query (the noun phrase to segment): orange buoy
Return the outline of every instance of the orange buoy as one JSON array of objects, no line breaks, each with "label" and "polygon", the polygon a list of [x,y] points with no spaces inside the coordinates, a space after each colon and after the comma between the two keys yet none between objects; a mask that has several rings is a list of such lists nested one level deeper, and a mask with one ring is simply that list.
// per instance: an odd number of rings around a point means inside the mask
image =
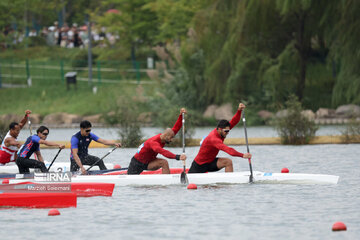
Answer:
[{"label": "orange buoy", "polygon": [[53,216],[60,215],[60,212],[56,209],[51,209],[50,211],[49,209],[48,216]]},{"label": "orange buoy", "polygon": [[117,164],[116,165],[115,164],[113,168],[116,169],[120,169],[121,167],[121,165]]},{"label": "orange buoy", "polygon": [[2,184],[9,184],[9,179],[4,179],[2,182]]},{"label": "orange buoy", "polygon": [[188,183],[187,189],[197,189],[197,185],[192,183],[190,183],[189,185]]},{"label": "orange buoy", "polygon": [[342,222],[335,222],[332,227],[332,231],[346,231],[347,229],[346,225]]},{"label": "orange buoy", "polygon": [[281,173],[289,173],[289,169],[287,168],[282,168]]}]

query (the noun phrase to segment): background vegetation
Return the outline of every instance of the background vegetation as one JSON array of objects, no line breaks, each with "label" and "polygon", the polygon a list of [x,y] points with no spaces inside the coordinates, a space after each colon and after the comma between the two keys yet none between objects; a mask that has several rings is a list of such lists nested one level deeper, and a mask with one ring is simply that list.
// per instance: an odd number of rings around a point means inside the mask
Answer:
[{"label": "background vegetation", "polygon": [[[57,19],[60,24],[66,22],[70,25],[75,22],[83,26],[89,18],[98,27],[105,26],[109,32],[119,35],[120,39],[113,49],[93,47],[94,60],[124,60],[128,61],[145,60],[149,55],[158,59],[153,46],[163,46],[174,63],[174,71],[168,83],[160,80],[158,84],[144,87],[144,94],[151,104],[142,104],[139,110],[154,112],[153,123],[158,125],[166,121],[167,114],[161,114],[161,111],[170,111],[184,106],[195,112],[200,113],[209,105],[230,102],[235,106],[240,101],[246,101],[254,112],[261,109],[275,111],[281,109],[292,93],[297,96],[304,108],[316,110],[320,107],[328,107],[335,108],[340,105],[350,103],[360,104],[360,71],[358,67],[360,48],[358,42],[360,34],[358,9],[360,9],[360,2],[355,0],[245,0],[108,0],[100,1],[80,0],[76,1],[4,0],[0,4],[0,28],[12,27],[27,33],[32,28],[52,25]],[[81,114],[101,113],[111,111],[111,102],[117,101],[118,96],[135,93],[136,86],[110,85],[102,84],[97,95],[91,93],[91,86],[82,83],[77,91],[65,91],[60,82],[41,81],[37,79],[32,88],[22,89],[0,89],[0,113],[19,111],[28,108],[43,114],[62,111]],[[44,44],[41,40],[29,42],[27,38],[24,44],[14,45],[1,50],[0,59],[5,60],[12,58],[49,60],[62,58],[69,61],[87,58],[83,51],[76,49],[62,49],[55,47],[35,47]],[[7,36],[1,34],[0,42],[7,41]],[[199,118],[194,124],[204,124],[203,120]],[[255,116],[251,122],[259,123]]]}]

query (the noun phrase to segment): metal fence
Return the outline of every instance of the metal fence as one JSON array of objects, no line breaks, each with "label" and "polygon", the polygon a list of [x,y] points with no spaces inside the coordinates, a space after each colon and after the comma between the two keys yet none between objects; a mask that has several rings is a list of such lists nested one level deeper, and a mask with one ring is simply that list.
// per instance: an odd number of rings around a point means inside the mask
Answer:
[{"label": "metal fence", "polygon": [[[46,80],[65,83],[65,74],[68,72],[77,72],[77,81],[89,81],[89,70],[87,61],[77,60],[50,60],[44,61],[32,60],[0,59],[0,87],[9,87],[14,86],[18,87],[31,85],[32,81],[37,80]],[[121,82],[134,83],[153,83],[147,75],[147,70],[151,69],[147,61],[94,61],[92,65],[92,79],[93,83],[117,83]]]}]

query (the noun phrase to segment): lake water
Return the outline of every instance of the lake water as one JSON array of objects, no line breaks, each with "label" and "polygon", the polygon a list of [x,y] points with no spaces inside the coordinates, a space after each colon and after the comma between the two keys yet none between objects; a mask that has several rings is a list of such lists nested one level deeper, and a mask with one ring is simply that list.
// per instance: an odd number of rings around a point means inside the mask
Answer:
[{"label": "lake water", "polygon": [[[72,135],[79,131],[79,129],[61,128],[51,128],[47,140],[53,141],[57,140],[60,141],[70,141]],[[277,137],[278,135],[275,129],[271,127],[267,126],[258,126],[254,127],[247,127],[248,136],[249,138],[256,137]],[[316,133],[317,136],[341,135],[345,128],[345,125],[335,125],[331,126],[320,126],[319,130]],[[119,135],[118,133],[119,129],[115,128],[93,128],[92,132],[101,137],[105,139],[119,139]],[[211,130],[216,127],[203,127],[201,128],[195,128],[194,131],[193,138],[202,138],[208,135]],[[146,128],[142,128],[142,133],[145,139],[162,132],[165,129],[161,128],[152,128],[148,127]],[[236,127],[232,129],[228,136],[230,138],[244,138],[244,130],[241,124]],[[18,140],[24,140],[30,135],[29,131],[26,126],[20,133]],[[36,131],[36,129],[33,129],[33,135]]]},{"label": "lake water", "polygon": [[[250,146],[253,157],[253,169],[257,171],[278,172],[284,167],[289,168],[290,172],[331,174],[340,176],[339,183],[335,185],[317,185],[251,184],[204,186],[199,186],[197,190],[187,190],[185,186],[149,187],[116,187],[112,197],[78,198],[78,208],[59,209],[62,215],[53,217],[47,216],[48,209],[0,209],[0,239],[149,239],[198,239],[202,240],[215,239],[359,239],[360,233],[360,173],[359,168],[360,144],[345,145],[269,146],[264,145]],[[105,158],[105,162],[114,162],[126,168],[136,149],[118,149]],[[241,158],[233,158],[235,171],[243,171],[248,169],[248,162]],[[331,226],[338,221],[343,221],[349,230],[341,232],[331,232]],[[189,159],[187,166],[196,155],[200,147],[188,147],[186,151]],[[58,150],[44,149],[42,153],[46,160],[52,160]],[[64,149],[56,161],[67,161],[70,153],[69,149]],[[107,153],[109,149],[90,149],[89,152],[100,157]],[[170,167],[181,167],[181,162],[169,159]],[[182,148],[167,148],[172,152],[181,154]],[[246,146],[235,146],[238,151],[245,152]],[[227,156],[224,152],[219,156]]]}]

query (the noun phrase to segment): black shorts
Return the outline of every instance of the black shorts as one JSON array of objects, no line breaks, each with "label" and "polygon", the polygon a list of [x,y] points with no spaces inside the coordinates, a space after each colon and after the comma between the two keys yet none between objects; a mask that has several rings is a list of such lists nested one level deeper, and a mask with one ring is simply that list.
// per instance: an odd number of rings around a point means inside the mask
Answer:
[{"label": "black shorts", "polygon": [[132,157],[131,161],[128,168],[127,173],[129,175],[138,175],[145,170],[149,169],[148,168],[148,164],[145,164],[137,160],[136,158]]},{"label": "black shorts", "polygon": [[17,157],[16,162],[17,165],[19,170],[19,173],[23,174],[24,173],[30,173],[29,167],[30,168],[37,168],[41,170],[41,172],[48,172],[48,171],[44,163],[40,161],[33,159],[29,159],[21,157]]},{"label": "black shorts", "polygon": [[194,161],[193,161],[191,166],[188,172],[189,173],[201,173],[212,172],[220,170],[217,166],[217,164],[218,158],[215,158],[212,162],[208,163],[207,163],[200,165]]},{"label": "black shorts", "polygon": [[[87,165],[91,166],[94,164],[99,167],[100,170],[107,170],[107,169],[103,161],[104,160],[99,160],[101,159],[95,156],[89,155],[80,155],[79,157],[83,165]],[[78,171],[80,167],[79,167],[76,162],[72,157],[70,160],[71,162],[70,169],[73,173],[74,172]]]}]

